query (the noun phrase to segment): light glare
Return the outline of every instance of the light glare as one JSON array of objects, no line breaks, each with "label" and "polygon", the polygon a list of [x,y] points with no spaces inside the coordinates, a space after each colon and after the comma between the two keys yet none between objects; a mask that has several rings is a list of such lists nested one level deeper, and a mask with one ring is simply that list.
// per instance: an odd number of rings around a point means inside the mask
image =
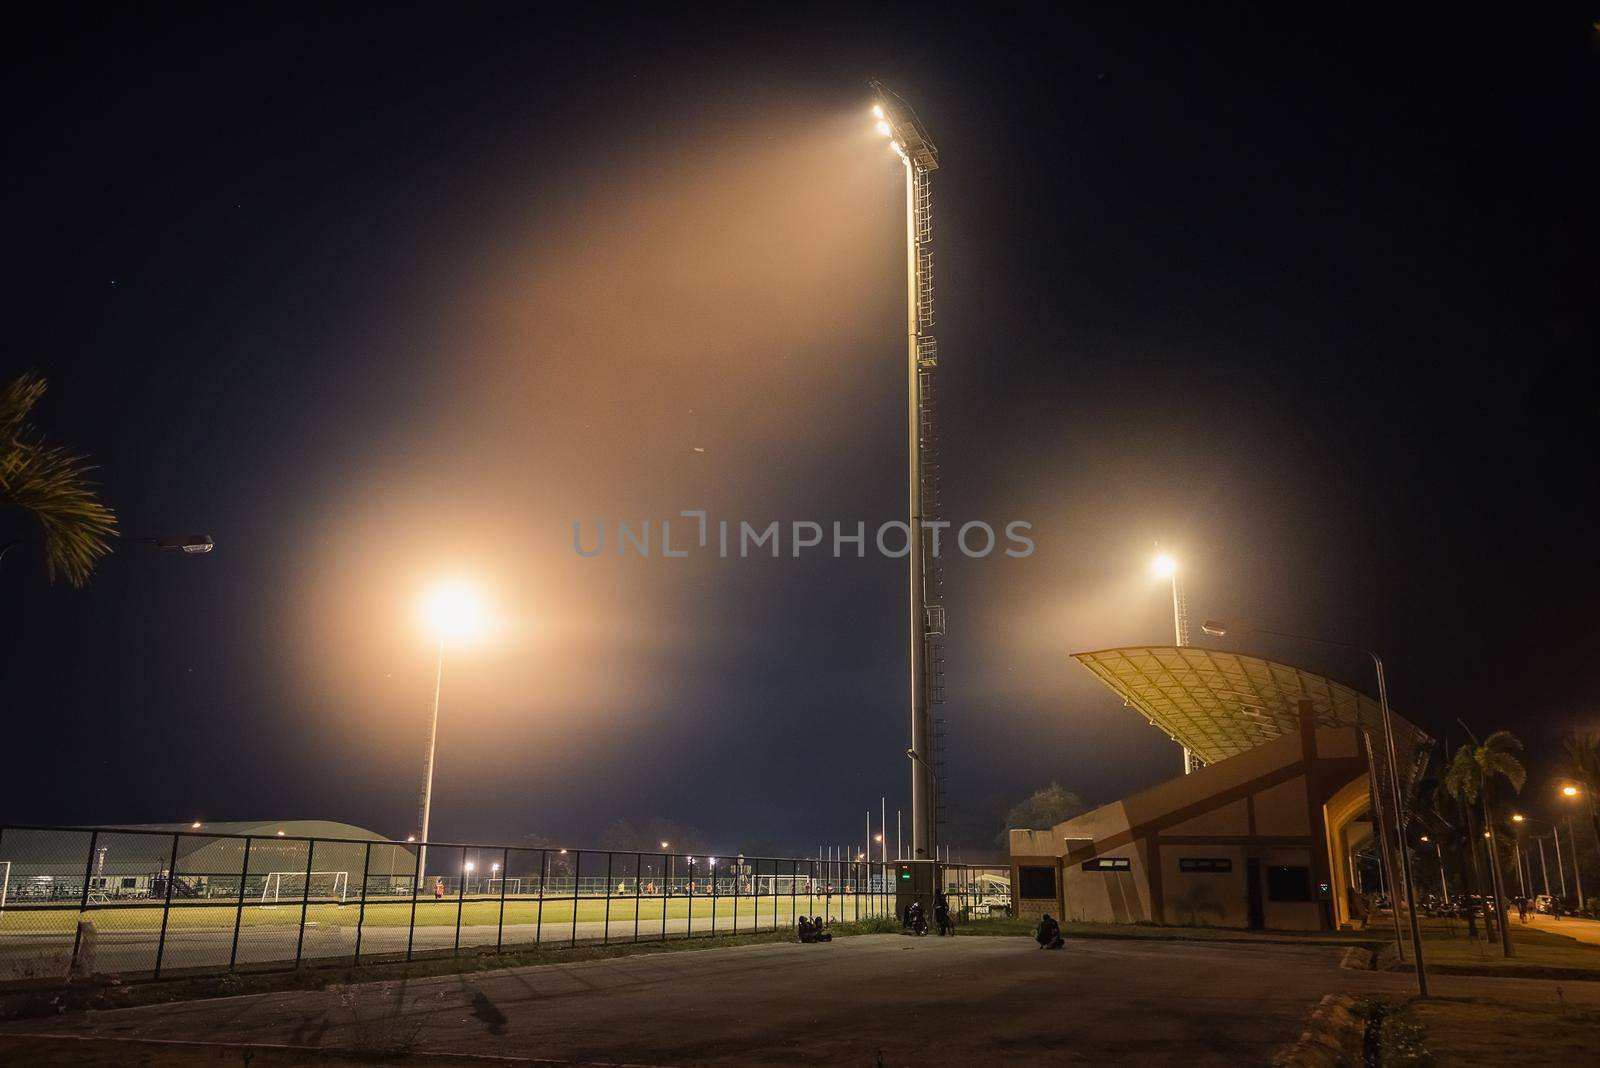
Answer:
[{"label": "light glare", "polygon": [[1168,553],[1159,553],[1152,562],[1151,569],[1153,575],[1158,578],[1171,578],[1177,570],[1177,565],[1175,557]]},{"label": "light glare", "polygon": [[488,628],[488,619],[482,596],[476,588],[464,582],[452,581],[435,586],[424,598],[422,609],[423,620],[429,632],[440,641],[467,641],[481,637]]},{"label": "light glare", "polygon": [[892,135],[892,129],[886,121],[881,120],[876,123],[876,130],[882,135],[887,137]]},{"label": "light glare", "polygon": [[872,113],[875,118],[882,121],[885,117],[885,113],[881,105],[874,105],[872,108]]}]

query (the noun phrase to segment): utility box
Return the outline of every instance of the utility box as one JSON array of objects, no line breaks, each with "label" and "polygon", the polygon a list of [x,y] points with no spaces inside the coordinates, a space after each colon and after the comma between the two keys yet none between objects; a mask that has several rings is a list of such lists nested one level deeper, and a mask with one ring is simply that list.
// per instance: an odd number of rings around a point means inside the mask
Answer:
[{"label": "utility box", "polygon": [[907,910],[913,901],[919,902],[930,925],[934,922],[934,898],[939,885],[939,863],[931,860],[898,861],[895,870],[895,897],[897,918],[903,925]]}]

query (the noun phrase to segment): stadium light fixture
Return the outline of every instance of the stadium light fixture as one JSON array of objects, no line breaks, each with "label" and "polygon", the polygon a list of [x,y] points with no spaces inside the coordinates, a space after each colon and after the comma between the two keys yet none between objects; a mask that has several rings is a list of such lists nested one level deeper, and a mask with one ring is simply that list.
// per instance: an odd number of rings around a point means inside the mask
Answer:
[{"label": "stadium light fixture", "polygon": [[660,848],[665,850],[670,848],[670,843],[664,840],[660,842]]},{"label": "stadium light fixture", "polygon": [[201,821],[197,820],[192,822],[191,827],[193,829],[200,829],[202,825]]},{"label": "stadium light fixture", "polygon": [[1525,822],[1525,817],[1520,813],[1515,813],[1512,817],[1513,822],[1520,823]]}]

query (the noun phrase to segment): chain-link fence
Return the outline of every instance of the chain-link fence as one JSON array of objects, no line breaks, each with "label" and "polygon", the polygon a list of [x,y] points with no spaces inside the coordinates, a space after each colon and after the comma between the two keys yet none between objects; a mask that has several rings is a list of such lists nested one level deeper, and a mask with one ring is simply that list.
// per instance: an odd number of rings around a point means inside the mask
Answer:
[{"label": "chain-link fence", "polygon": [[[661,940],[790,928],[801,915],[841,922],[895,915],[893,863],[425,843],[102,828],[0,826],[0,982],[44,980],[79,974],[161,975],[283,968],[311,961],[363,962],[475,951]],[[994,871],[954,866],[945,868],[940,881],[957,917],[986,913],[1010,900]]]}]

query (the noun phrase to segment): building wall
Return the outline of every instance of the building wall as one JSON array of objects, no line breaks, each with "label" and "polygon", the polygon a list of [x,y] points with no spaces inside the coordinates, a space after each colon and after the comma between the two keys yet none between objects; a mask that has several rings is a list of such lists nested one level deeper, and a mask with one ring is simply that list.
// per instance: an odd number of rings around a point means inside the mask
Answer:
[{"label": "building wall", "polygon": [[[1249,873],[1251,859],[1257,862],[1263,926],[1278,929],[1320,929],[1332,923],[1331,909],[1318,894],[1320,884],[1333,885],[1322,806],[1342,786],[1366,771],[1354,729],[1318,728],[1308,716],[1299,735],[1281,737],[1228,760],[1156,786],[1043,831],[1012,831],[1013,895],[1020,915],[1033,917],[1046,910],[1070,920],[1111,923],[1149,922],[1232,927],[1249,926]],[[1020,891],[1021,868],[1055,866],[1054,898],[1027,898]],[[1277,882],[1288,893],[1311,886],[1311,901],[1273,900],[1271,868],[1305,869],[1304,883],[1287,873]],[[1201,862],[1197,867],[1227,870],[1184,870],[1186,858]],[[1124,862],[1127,870],[1105,870]]]}]

